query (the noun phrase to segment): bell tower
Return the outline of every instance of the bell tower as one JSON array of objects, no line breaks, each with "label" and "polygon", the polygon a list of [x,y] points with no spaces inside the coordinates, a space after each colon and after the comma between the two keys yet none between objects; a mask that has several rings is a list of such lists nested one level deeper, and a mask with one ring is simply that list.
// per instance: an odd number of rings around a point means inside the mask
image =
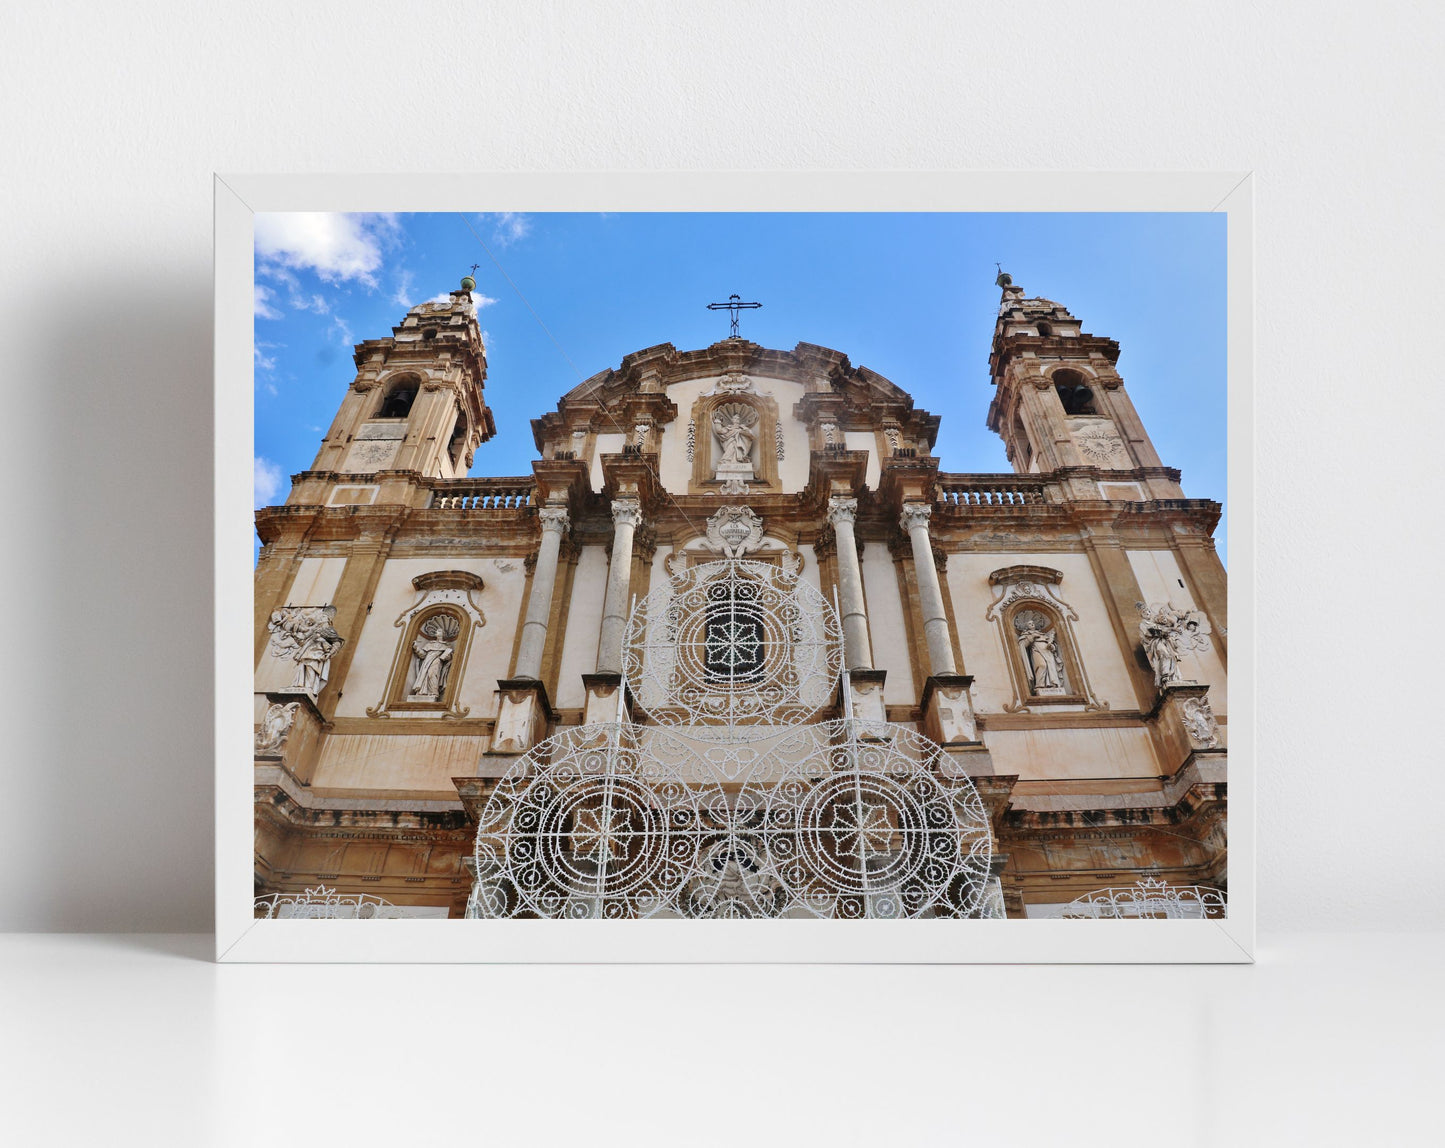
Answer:
[{"label": "bell tower", "polygon": [[[1030,297],[1001,270],[996,282],[1003,292],[990,355],[990,372],[996,389],[986,424],[1003,438],[1009,459],[1017,473],[1045,473],[1071,468],[1092,468],[1103,487],[1142,483],[1138,497],[1181,498],[1177,472],[1166,471],[1125,389],[1116,367],[1121,347],[1115,340],[1083,332],[1079,321],[1062,305],[1044,298]],[[1114,497],[1117,492],[1107,489],[1094,497]]]},{"label": "bell tower", "polygon": [[[495,422],[483,396],[488,364],[471,294],[476,282],[468,275],[446,301],[422,303],[412,308],[390,336],[357,343],[353,354],[357,373],[319,449],[309,477],[327,476],[335,487],[371,482],[380,472],[409,472],[424,478],[450,479],[466,476],[476,447],[495,434]],[[314,501],[317,492],[306,482],[293,489],[291,501]],[[345,501],[339,489],[332,492],[329,502]]]}]

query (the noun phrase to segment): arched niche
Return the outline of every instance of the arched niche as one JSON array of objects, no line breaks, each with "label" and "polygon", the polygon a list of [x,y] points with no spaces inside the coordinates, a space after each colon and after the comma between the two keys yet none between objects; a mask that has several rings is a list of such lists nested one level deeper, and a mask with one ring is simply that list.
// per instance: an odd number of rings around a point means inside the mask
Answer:
[{"label": "arched niche", "polygon": [[750,454],[754,477],[748,483],[749,489],[776,491],[781,489],[778,474],[777,448],[778,406],[772,397],[754,392],[720,391],[699,396],[693,405],[690,418],[693,429],[693,461],[690,493],[708,493],[716,490],[728,481],[728,474],[718,475],[724,447],[714,423],[715,415],[728,422],[735,411],[751,412],[754,419],[747,427],[751,435]]},{"label": "arched niche", "polygon": [[404,419],[409,417],[413,406],[422,386],[422,379],[414,374],[406,373],[387,378],[377,390],[376,409],[371,417],[381,419]]},{"label": "arched niche", "polygon": [[1096,416],[1100,414],[1092,381],[1080,371],[1072,368],[1058,368],[1051,372],[1050,377],[1066,416]]},{"label": "arched niche", "polygon": [[418,576],[411,581],[419,596],[412,606],[395,620],[394,626],[401,630],[382,702],[366,710],[368,717],[380,718],[400,714],[416,715],[433,714],[446,718],[462,718],[470,711],[458,704],[472,638],[487,621],[475,599],[484,586],[481,577],[464,571],[441,571]]},{"label": "arched niche", "polygon": [[1026,712],[1035,707],[1057,705],[1081,706],[1087,709],[1106,709],[1093,694],[1078,646],[1074,625],[1079,616],[1058,592],[1063,573],[1046,567],[1023,565],[997,569],[988,577],[995,596],[985,616],[996,624],[1014,692],[1014,702],[1003,707],[1008,712]]}]

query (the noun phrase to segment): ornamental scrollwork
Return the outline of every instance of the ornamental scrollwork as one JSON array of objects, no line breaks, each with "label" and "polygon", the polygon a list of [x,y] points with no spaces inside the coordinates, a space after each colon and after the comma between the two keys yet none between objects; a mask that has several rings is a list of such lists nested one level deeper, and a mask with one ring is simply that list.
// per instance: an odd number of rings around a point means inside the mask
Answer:
[{"label": "ornamental scrollwork", "polygon": [[1181,708],[1181,719],[1190,738],[1205,748],[1212,749],[1219,746],[1218,724],[1207,696],[1186,699]]},{"label": "ornamental scrollwork", "polygon": [[278,753],[283,749],[292,727],[300,702],[293,702],[284,703],[274,702],[269,705],[257,731],[255,739],[255,750],[260,753]]},{"label": "ornamental scrollwork", "polygon": [[759,548],[763,540],[763,520],[748,506],[726,506],[714,513],[707,521],[707,541],[712,548],[729,558],[740,558]]}]

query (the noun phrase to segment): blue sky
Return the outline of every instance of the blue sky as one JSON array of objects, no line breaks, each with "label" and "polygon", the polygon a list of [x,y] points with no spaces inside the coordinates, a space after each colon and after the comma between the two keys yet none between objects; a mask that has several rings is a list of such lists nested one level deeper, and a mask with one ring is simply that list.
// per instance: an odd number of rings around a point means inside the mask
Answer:
[{"label": "blue sky", "polygon": [[1063,303],[1089,332],[1118,339],[1124,382],[1165,464],[1180,467],[1186,495],[1226,501],[1225,217],[1201,213],[1059,214],[868,213],[357,215],[290,213],[256,217],[256,480],[258,505],[284,500],[288,475],[307,468],[353,376],[352,343],[388,334],[412,304],[446,293],[477,263],[479,321],[486,335],[489,375],[485,393],[499,433],[475,453],[474,475],[528,475],[535,453],[529,424],[577,382],[640,348],[667,341],[684,350],[708,345],[728,335],[727,316],[704,307],[735,292],[764,306],[742,317],[743,337],[784,350],[803,340],[837,349],[894,381],[942,420],[936,451],[943,471],[1010,471],[1001,443],[983,424],[992,391],[986,362],[1000,294],[994,283],[998,261],[1027,292]]}]

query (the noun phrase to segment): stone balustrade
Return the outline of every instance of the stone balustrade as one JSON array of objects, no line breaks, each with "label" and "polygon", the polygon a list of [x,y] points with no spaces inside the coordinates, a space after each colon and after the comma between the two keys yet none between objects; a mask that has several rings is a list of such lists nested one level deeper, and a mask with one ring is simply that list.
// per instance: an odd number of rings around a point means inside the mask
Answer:
[{"label": "stone balustrade", "polygon": [[942,506],[977,507],[1016,507],[1045,504],[1044,482],[1010,475],[976,475],[965,477],[940,478],[938,501]]},{"label": "stone balustrade", "polygon": [[502,479],[468,479],[436,482],[433,486],[432,508],[452,510],[497,510],[521,508],[535,505],[535,482],[530,477]]}]

